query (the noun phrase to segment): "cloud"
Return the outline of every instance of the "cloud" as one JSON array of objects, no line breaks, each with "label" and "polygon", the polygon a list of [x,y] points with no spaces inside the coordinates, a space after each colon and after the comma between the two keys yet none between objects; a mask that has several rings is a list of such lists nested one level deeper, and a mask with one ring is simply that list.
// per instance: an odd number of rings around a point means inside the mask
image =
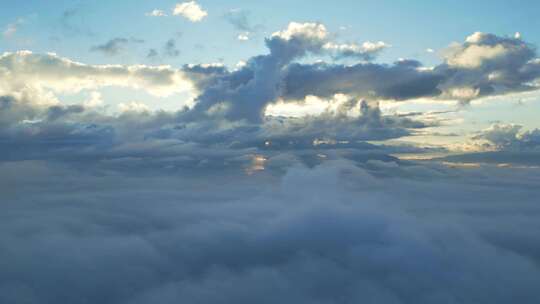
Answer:
[{"label": "cloud", "polygon": [[118,37],[113,39],[112,39],[103,44],[94,46],[90,50],[92,51],[101,52],[107,55],[112,56],[117,55],[125,51],[129,45],[129,44],[134,43],[143,43],[143,40],[132,38],[130,39],[126,38]]},{"label": "cloud", "polygon": [[533,90],[537,88],[532,82],[540,76],[540,70],[536,58],[536,52],[534,47],[519,38],[511,37],[502,37],[491,34],[477,32],[467,38],[463,44],[455,44],[446,50],[445,63],[437,68],[441,72],[447,75],[447,81],[440,86],[452,97],[452,88],[460,88],[476,92],[472,94],[466,94],[465,100],[470,100],[481,96],[503,94],[509,92]]},{"label": "cloud", "polygon": [[163,46],[161,51],[156,50],[158,49],[153,48],[149,50],[146,57],[150,59],[156,59],[160,57],[176,57],[180,56],[181,52],[177,47],[177,43],[178,37],[177,37],[167,40]]},{"label": "cloud", "polygon": [[[340,159],[310,169],[299,165],[272,176],[261,172],[247,178],[217,171],[198,176],[196,170],[184,173],[171,167],[151,172],[140,168],[156,166],[143,158],[93,162],[94,169],[73,167],[51,162],[24,161],[0,163],[0,180],[6,189],[2,192],[3,210],[0,225],[0,256],[4,266],[0,276],[1,302],[53,303],[61,299],[69,302],[130,303],[167,303],[188,302],[215,303],[331,303],[335,302],[412,303],[454,302],[501,303],[517,300],[521,303],[536,303],[540,298],[538,290],[540,252],[536,203],[538,172],[513,169],[487,168],[483,171],[475,169],[450,169],[435,165],[404,165],[382,161],[369,161],[362,165]],[[295,161],[282,155],[280,162]],[[141,163],[137,169],[129,166]]]},{"label": "cloud", "polygon": [[78,36],[82,35],[91,36],[97,35],[93,31],[90,26],[86,24],[86,15],[89,10],[87,6],[86,8],[83,3],[79,3],[73,7],[67,9],[62,12],[59,18],[59,22],[62,30],[65,34],[72,36]]},{"label": "cloud", "polygon": [[528,131],[521,131],[523,127],[521,125],[511,124],[495,124],[476,135],[471,139],[485,141],[483,148],[499,150],[515,150],[519,151],[528,150],[540,150],[540,129],[535,129]]},{"label": "cloud", "polygon": [[438,86],[443,80],[444,76],[436,74],[432,71],[419,69],[421,63],[412,61],[398,61],[391,65],[386,65],[367,63],[362,63],[351,66],[326,64],[322,63],[312,64],[292,64],[288,68],[284,83],[286,96],[297,99],[309,95],[314,95],[324,97],[339,93],[350,94],[366,98],[402,100],[428,96],[436,96],[442,94]]},{"label": "cloud", "polygon": [[[285,30],[276,32],[265,41],[270,50],[270,54],[253,57],[242,69],[233,72],[223,71],[215,75],[209,70],[205,71],[205,80],[214,78],[207,88],[199,83],[200,93],[194,111],[206,113],[211,108],[219,104],[226,104],[225,118],[235,120],[246,119],[253,122],[261,120],[265,108],[269,103],[277,101],[281,97],[284,79],[286,75],[287,67],[295,60],[303,57],[310,53],[315,54],[320,54],[328,51],[325,45],[332,42],[325,26],[319,23],[306,23],[302,24],[292,22]],[[331,50],[332,55],[338,53],[342,56],[347,56],[351,54],[350,50]],[[187,68],[186,72],[194,77],[198,77],[202,74],[200,69],[195,73]],[[373,54],[373,49],[366,51],[361,51],[365,60]],[[218,82],[220,85],[210,85]]]},{"label": "cloud", "polygon": [[239,34],[237,37],[238,40],[242,41],[246,41],[250,39],[249,37],[249,33],[242,33],[244,34]]},{"label": "cloud", "polygon": [[184,91],[189,90],[190,83],[184,76],[183,72],[167,66],[153,66],[135,65],[131,66],[115,65],[90,65],[77,62],[59,56],[55,54],[37,54],[27,51],[22,51],[14,53],[4,53],[0,58],[0,79],[4,80],[0,87],[0,94],[19,94],[29,90],[51,90],[55,92],[76,92],[110,86],[126,87],[136,89],[144,90],[157,96],[165,96]]},{"label": "cloud", "polygon": [[[166,66],[84,64],[53,54],[37,54],[25,51],[0,55],[0,202],[0,303],[31,303],[355,303],[539,303],[540,240],[538,215],[540,131],[525,131],[518,125],[497,125],[475,135],[475,140],[497,147],[497,154],[455,158],[479,162],[463,166],[436,161],[413,162],[397,159],[396,153],[427,153],[436,149],[376,142],[427,132],[439,122],[417,112],[385,114],[378,105],[379,100],[394,102],[422,97],[443,98],[451,93],[465,99],[532,89],[538,62],[523,51],[485,56],[467,50],[471,45],[523,49],[522,43],[497,36],[469,38],[440,65],[428,69],[415,60],[400,60],[389,65],[369,61],[386,45],[341,43],[320,23],[295,23],[265,40],[270,53],[254,56],[230,71],[224,64],[188,64],[179,69]],[[110,112],[107,97],[98,90],[105,87],[128,87],[162,97],[193,90],[198,94],[194,105],[177,111],[149,110],[149,100],[127,100]],[[315,100],[318,107],[313,113],[291,116],[267,113],[270,106],[308,107]],[[479,159],[486,161],[516,160],[512,166],[480,164]],[[81,93],[79,104],[60,99],[62,94]],[[519,73],[498,78],[489,73],[513,70]],[[358,62],[343,64],[339,55]],[[319,58],[333,59],[330,63],[311,61]],[[528,86],[514,86],[513,80]],[[486,85],[498,88],[487,92]]]},{"label": "cloud", "polygon": [[[286,85],[293,96],[300,97],[312,94],[320,96],[328,96],[337,93],[356,94],[364,98],[373,98],[402,100],[420,97],[428,97],[436,99],[452,98],[465,102],[486,96],[538,89],[534,82],[540,75],[534,48],[520,39],[499,37],[494,35],[477,33],[469,38],[464,44],[454,46],[449,48],[445,63],[431,68],[423,68],[420,62],[409,60],[397,61],[394,66],[361,63],[351,66],[331,64],[295,64],[290,66]],[[316,44],[300,46],[301,50],[317,49],[326,35],[321,26],[317,35],[313,35],[308,40]],[[502,50],[500,54],[493,53],[492,50]],[[301,82],[298,77],[305,77]],[[346,46],[341,50],[349,50]],[[299,96],[297,92],[305,92]],[[480,51],[485,47],[487,51]]]},{"label": "cloud", "polygon": [[164,17],[168,15],[162,10],[156,9],[155,9],[150,12],[145,14],[146,16],[155,17]]},{"label": "cloud", "polygon": [[155,58],[159,56],[159,54],[157,50],[155,49],[150,49],[147,54],[147,58]]},{"label": "cloud", "polygon": [[[199,149],[217,150],[216,154],[240,157],[245,149],[255,153],[274,151],[309,151],[309,163],[318,160],[316,150],[377,150],[383,153],[395,153],[406,149],[387,146],[375,147],[365,141],[379,141],[424,134],[427,128],[439,126],[440,121],[421,115],[384,114],[379,107],[379,101],[396,102],[418,98],[442,99],[452,95],[464,100],[494,94],[506,94],[514,91],[499,85],[497,91],[490,92],[475,85],[475,81],[499,81],[486,75],[487,63],[483,63],[477,68],[452,66],[448,61],[432,68],[423,67],[419,61],[403,59],[390,64],[368,62],[387,44],[375,43],[354,44],[337,41],[321,23],[291,23],[284,30],[276,32],[265,40],[270,53],[252,57],[239,67],[230,70],[221,64],[186,65],[179,69],[163,66],[86,65],[53,54],[39,55],[28,52],[6,53],[0,59],[0,95],[8,101],[10,114],[2,118],[10,128],[5,135],[5,141],[12,141],[18,136],[35,140],[42,134],[50,142],[49,132],[57,132],[57,142],[62,142],[62,135],[70,142],[76,141],[73,134],[96,132],[92,140],[85,140],[100,158],[130,143],[145,146],[147,141],[153,144],[173,143],[181,147],[195,146]],[[196,93],[193,104],[176,112],[148,111],[145,106],[151,105],[146,101],[140,100],[133,104],[124,101],[119,113],[108,113],[99,106],[79,108],[61,104],[56,94],[69,94],[85,91],[94,91],[111,86],[138,89],[157,96],[168,96],[184,92]],[[268,108],[293,106],[301,109],[312,99],[317,99],[317,111],[295,116],[268,116]],[[517,44],[520,48],[531,47],[513,39],[495,36],[483,37],[468,40],[460,47],[467,48],[468,44],[503,43]],[[535,79],[535,59],[529,59],[519,68],[529,79]],[[162,52],[150,51],[151,58],[161,54],[178,55],[178,50],[175,44],[168,41]],[[359,61],[351,64],[341,64],[339,54]],[[310,62],[314,58],[334,58],[332,63],[321,61]],[[61,144],[62,149],[78,150],[76,146]],[[65,157],[56,148],[50,157]],[[462,73],[471,79],[465,83]],[[418,154],[429,149],[418,148]],[[194,151],[190,156],[200,160]]]},{"label": "cloud", "polygon": [[149,112],[150,108],[146,105],[144,103],[136,102],[131,102],[129,103],[120,103],[118,106],[120,112],[131,112],[140,113]]},{"label": "cloud", "polygon": [[251,14],[247,11],[239,9],[231,9],[224,15],[225,19],[239,31],[250,32],[254,30],[254,27],[249,20],[249,15]]},{"label": "cloud", "polygon": [[185,2],[177,4],[176,5],[173,11],[173,15],[177,16],[178,15],[182,16],[193,22],[199,22],[203,19],[209,14],[204,10],[194,1],[189,1],[191,2]]},{"label": "cloud", "polygon": [[164,54],[170,57],[177,57],[180,55],[180,51],[177,49],[176,44],[176,40],[174,39],[169,39],[166,43],[164,47]]},{"label": "cloud", "polygon": [[23,24],[25,21],[25,19],[23,18],[19,18],[14,22],[7,25],[2,33],[4,38],[7,39],[11,38],[17,33],[19,26]]},{"label": "cloud", "polygon": [[457,154],[441,158],[441,160],[456,163],[492,163],[501,166],[508,166],[512,167],[519,166],[524,166],[530,168],[536,168],[540,167],[540,129],[523,130],[523,126],[516,124],[509,124],[497,123],[483,130],[476,132],[464,145],[469,153]]},{"label": "cloud", "polygon": [[237,39],[241,41],[246,41],[250,39],[250,37],[254,35],[261,30],[262,30],[263,26],[259,24],[256,25],[251,22],[250,17],[250,12],[242,9],[231,9],[223,16],[236,30],[240,32],[237,36]]},{"label": "cloud", "polygon": [[473,69],[488,65],[506,65],[510,63],[524,64],[534,56],[534,52],[528,45],[524,43],[518,38],[504,38],[489,34],[477,32],[467,37],[465,44],[460,45],[456,45],[447,50],[446,61],[450,66],[454,66]]}]

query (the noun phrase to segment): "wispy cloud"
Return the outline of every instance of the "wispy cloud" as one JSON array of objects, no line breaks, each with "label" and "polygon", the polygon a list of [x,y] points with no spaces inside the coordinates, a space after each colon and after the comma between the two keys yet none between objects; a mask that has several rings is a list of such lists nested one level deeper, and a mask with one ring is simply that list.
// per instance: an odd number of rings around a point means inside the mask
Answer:
[{"label": "wispy cloud", "polygon": [[133,38],[126,38],[118,37],[110,40],[103,44],[91,47],[91,51],[101,52],[107,55],[112,56],[117,55],[125,51],[129,45],[134,43],[137,44],[144,43],[144,40]]},{"label": "wispy cloud", "polygon": [[25,23],[25,19],[23,18],[18,18],[16,21],[7,25],[2,33],[3,37],[7,39],[12,38],[17,32],[19,28],[19,26]]},{"label": "wispy cloud", "polygon": [[167,16],[166,12],[162,10],[156,9],[152,10],[152,11],[145,14],[146,16],[157,17],[163,17]]}]

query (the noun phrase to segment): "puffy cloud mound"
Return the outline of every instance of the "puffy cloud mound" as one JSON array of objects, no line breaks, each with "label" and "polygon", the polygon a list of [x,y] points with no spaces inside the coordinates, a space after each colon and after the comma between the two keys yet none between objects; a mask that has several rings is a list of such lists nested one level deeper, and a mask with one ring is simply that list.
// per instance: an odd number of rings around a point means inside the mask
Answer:
[{"label": "puffy cloud mound", "polygon": [[[518,36],[512,37],[502,37],[491,34],[477,32],[467,38],[463,44],[452,45],[446,52],[446,62],[438,68],[450,76],[443,86],[451,97],[452,95],[452,88],[463,89],[471,91],[464,99],[472,99],[482,96],[517,91],[524,91],[538,88],[533,82],[540,76],[540,65],[537,59],[536,49]],[[459,93],[456,97],[460,98]]]},{"label": "puffy cloud mound", "polygon": [[497,150],[540,150],[540,129],[536,129],[522,132],[521,129],[524,128],[520,125],[512,124],[495,124],[489,128],[480,132],[481,133],[472,138],[476,140],[485,140],[487,147],[491,147]]},{"label": "puffy cloud mound", "polygon": [[329,33],[324,25],[320,23],[302,23],[292,22],[288,25],[287,29],[273,33],[271,37],[267,40],[267,44],[271,51],[287,58],[289,57],[294,58],[299,56],[303,56],[305,52],[320,53],[328,53],[338,58],[347,57],[355,57],[367,60],[371,59],[384,48],[389,46],[383,42],[366,42],[361,45],[353,44],[342,44],[333,42]]},{"label": "puffy cloud mound", "polygon": [[204,10],[194,1],[189,1],[191,2],[186,2],[177,4],[174,9],[173,11],[173,15],[180,15],[184,17],[193,22],[198,22],[205,18],[208,14],[205,10]]}]

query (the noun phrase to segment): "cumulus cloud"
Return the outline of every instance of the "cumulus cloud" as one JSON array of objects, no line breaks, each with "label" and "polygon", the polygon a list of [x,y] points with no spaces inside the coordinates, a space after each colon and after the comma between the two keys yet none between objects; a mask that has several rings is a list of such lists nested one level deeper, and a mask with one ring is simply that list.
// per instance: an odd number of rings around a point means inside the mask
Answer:
[{"label": "cumulus cloud", "polygon": [[514,91],[521,91],[537,89],[533,83],[540,75],[540,70],[537,62],[535,48],[518,37],[502,37],[491,34],[476,32],[467,38],[463,44],[455,44],[446,50],[445,63],[437,68],[449,76],[446,81],[440,85],[451,97],[453,88],[461,88],[476,93],[472,94],[465,94],[465,100],[487,95],[502,94]]},{"label": "cumulus cloud", "polygon": [[273,33],[271,37],[267,42],[270,49],[274,48],[276,52],[278,48],[290,48],[290,52],[296,50],[296,56],[301,56],[305,52],[322,53],[327,52],[333,55],[337,58],[348,57],[356,57],[367,60],[371,59],[384,48],[389,46],[383,42],[365,42],[361,45],[353,44],[341,44],[333,42],[329,33],[324,25],[320,23],[302,23],[292,22],[288,25],[287,29]]},{"label": "cumulus cloud", "polygon": [[[487,96],[536,89],[534,82],[540,75],[534,48],[520,39],[477,33],[468,38],[465,43],[452,46],[447,52],[445,63],[426,69],[419,61],[402,59],[392,64],[383,64],[367,62],[388,45],[383,42],[366,42],[361,45],[335,41],[322,23],[301,23],[291,22],[286,29],[274,33],[265,40],[271,54],[253,57],[241,69],[231,72],[223,70],[217,72],[208,70],[204,72],[206,81],[198,85],[200,92],[194,112],[207,112],[213,107],[219,107],[228,119],[238,120],[245,119],[252,121],[260,120],[267,105],[278,100],[290,101],[301,100],[311,95],[326,98],[339,94],[347,94],[358,99],[399,101],[418,98],[453,99],[464,102]],[[336,59],[347,57],[361,59],[361,62],[351,65],[321,62],[313,63],[300,63],[296,62],[308,55],[321,56],[329,55]],[[474,55],[478,47],[485,47],[508,50],[504,55],[494,57],[488,52],[482,52],[481,58]],[[198,78],[204,73],[187,71],[189,75]]]},{"label": "cumulus cloud", "polygon": [[[72,134],[96,132],[92,140],[85,141],[103,155],[130,143],[146,145],[146,141],[154,143],[176,143],[180,146],[193,145],[203,149],[217,149],[219,153],[237,155],[241,149],[251,149],[253,153],[269,151],[306,150],[315,151],[319,149],[378,149],[364,142],[393,139],[418,134],[421,129],[437,126],[438,121],[418,115],[410,116],[383,114],[377,105],[380,100],[398,101],[427,97],[434,99],[457,95],[461,101],[491,94],[504,94],[516,90],[533,89],[532,83],[527,87],[513,88],[501,86],[492,92],[474,83],[488,81],[494,82],[502,80],[483,71],[489,67],[506,68],[504,64],[484,63],[475,68],[453,65],[450,59],[432,68],[423,67],[419,61],[402,59],[390,64],[366,62],[387,45],[383,43],[345,44],[333,38],[324,25],[319,23],[290,23],[285,30],[275,32],[265,41],[270,53],[253,57],[232,71],[221,64],[186,65],[179,70],[166,66],[85,65],[53,54],[41,55],[28,52],[6,53],[0,59],[0,77],[5,80],[0,85],[0,92],[12,113],[2,118],[12,127],[5,137],[12,140],[21,134],[45,134],[53,128],[73,142]],[[191,107],[175,112],[150,112],[143,101],[136,103],[123,102],[119,116],[99,112],[100,107],[87,105],[83,109],[64,105],[60,106],[55,93],[72,93],[87,90],[94,91],[105,86],[115,86],[141,89],[158,96],[167,96],[193,89],[197,94]],[[286,105],[304,106],[307,99],[317,99],[322,106],[317,113],[298,117],[268,116],[267,107]],[[459,47],[464,49],[472,45],[495,44],[514,45],[523,50],[533,48],[519,39],[476,34]],[[337,60],[337,54],[357,58],[358,62],[348,65],[337,62],[329,63],[304,61],[307,56],[330,56]],[[521,72],[526,74],[528,79],[535,79],[535,58],[516,64]],[[168,41],[162,53],[151,49],[149,56],[154,57],[160,54],[179,55],[176,46]],[[379,148],[390,153],[393,148]],[[453,54],[460,53],[454,46]],[[336,100],[336,96],[343,96],[342,100]]]},{"label": "cumulus cloud", "polygon": [[203,19],[209,14],[203,9],[194,1],[189,1],[191,2],[187,2],[176,4],[176,5],[173,11],[173,15],[179,15],[184,17],[193,22],[199,22]]},{"label": "cumulus cloud", "polygon": [[475,140],[481,140],[486,141],[485,147],[497,150],[516,150],[520,151],[525,150],[540,150],[540,129],[535,129],[527,131],[522,131],[523,126],[515,124],[495,124],[479,133],[472,138]]},{"label": "cumulus cloud", "polygon": [[483,130],[476,132],[465,145],[467,151],[473,151],[468,153],[452,155],[442,158],[442,160],[461,163],[493,163],[502,166],[524,166],[529,168],[540,167],[540,129],[523,130],[523,125],[497,123]]},{"label": "cumulus cloud", "polygon": [[[236,71],[231,72],[221,69],[217,74],[215,70],[186,68],[186,73],[197,79],[202,78],[211,81],[199,82],[195,81],[201,93],[198,97],[194,112],[201,114],[207,114],[210,109],[222,105],[227,119],[238,120],[244,119],[253,122],[261,120],[265,108],[269,103],[274,102],[284,96],[282,91],[286,84],[287,67],[295,60],[303,57],[310,53],[315,54],[321,54],[329,51],[325,45],[332,42],[325,26],[319,23],[296,23],[292,22],[285,30],[276,32],[265,41],[271,54],[258,56],[251,58],[244,67]],[[345,56],[351,51],[343,48],[339,50],[331,50],[331,54],[339,53]],[[370,46],[370,51],[357,51],[367,56],[376,50]],[[327,97],[341,92],[335,91]]]}]

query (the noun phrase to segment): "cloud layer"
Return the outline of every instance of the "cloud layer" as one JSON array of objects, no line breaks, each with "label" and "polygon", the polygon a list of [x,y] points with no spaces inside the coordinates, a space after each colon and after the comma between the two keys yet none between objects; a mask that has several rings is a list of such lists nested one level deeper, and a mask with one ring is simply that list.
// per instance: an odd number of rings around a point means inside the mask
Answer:
[{"label": "cloud layer", "polygon": [[1,164],[0,179],[4,185],[0,243],[2,267],[0,286],[2,302],[30,303],[85,302],[114,303],[231,303],[314,303],[364,302],[369,303],[505,303],[516,300],[522,303],[537,303],[540,297],[536,284],[540,278],[540,257],[537,195],[538,171],[489,168],[477,171],[450,169],[434,165],[401,164],[372,160],[360,166],[344,161],[329,162],[313,169],[293,167],[284,174],[253,175],[248,179],[218,171],[200,178],[190,172],[171,169],[129,169],[129,164],[138,160],[120,159],[77,169],[58,164],[26,161]]}]

